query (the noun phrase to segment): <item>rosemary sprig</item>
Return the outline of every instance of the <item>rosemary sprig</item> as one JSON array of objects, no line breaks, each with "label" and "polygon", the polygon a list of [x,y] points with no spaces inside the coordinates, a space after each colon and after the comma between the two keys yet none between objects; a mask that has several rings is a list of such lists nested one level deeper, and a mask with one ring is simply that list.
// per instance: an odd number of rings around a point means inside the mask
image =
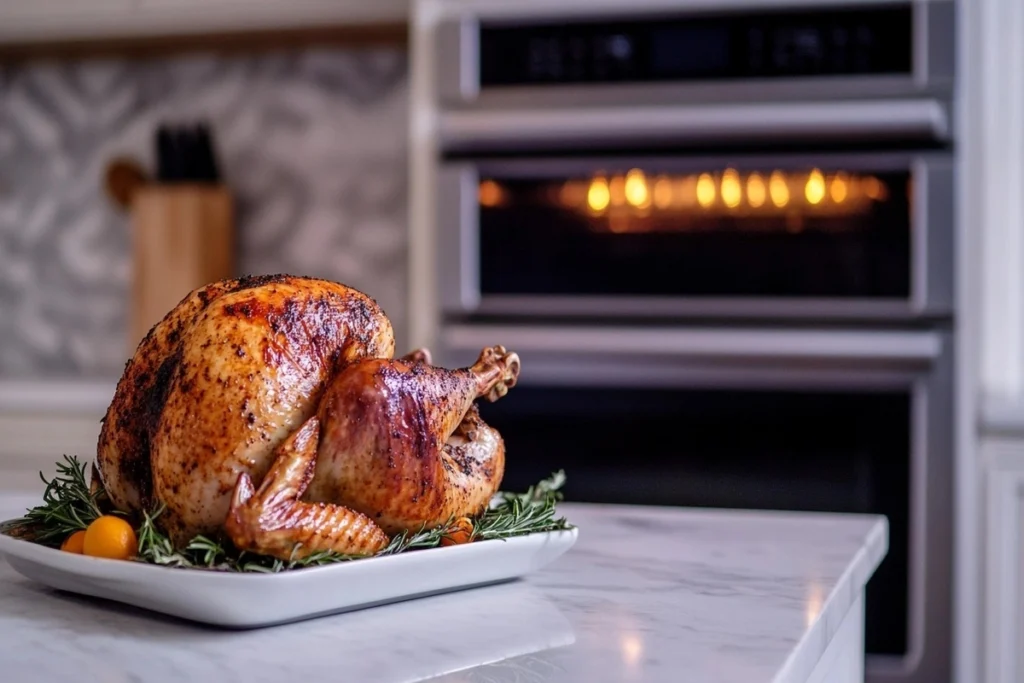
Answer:
[{"label": "rosemary sprig", "polygon": [[403,531],[393,537],[388,545],[376,554],[379,556],[392,555],[409,550],[432,548],[439,546],[446,534],[450,533],[454,523],[454,519],[449,519],[446,523],[434,528],[422,528],[414,533]]},{"label": "rosemary sprig", "polygon": [[564,471],[558,471],[546,479],[531,487],[524,494],[499,493],[492,500],[490,507],[474,525],[472,538],[483,540],[506,539],[514,536],[542,532],[571,529],[571,526],[564,517],[555,518],[557,503],[562,500],[561,488],[564,484],[566,479]]},{"label": "rosemary sprig", "polygon": [[5,533],[15,532],[39,543],[50,546],[58,546],[69,535],[76,531],[85,529],[90,523],[103,514],[101,503],[106,497],[101,487],[91,490],[86,478],[86,465],[73,456],[64,455],[64,461],[56,464],[57,475],[49,481],[41,472],[40,477],[46,486],[43,496],[43,504],[29,509],[23,517],[5,526]]},{"label": "rosemary sprig", "polygon": [[164,507],[160,506],[152,514],[143,512],[143,520],[136,534],[138,543],[137,559],[149,563],[167,566],[188,567],[198,566],[193,557],[189,555],[189,547],[183,552],[176,551],[169,537],[159,530],[156,524],[156,519],[164,512]]},{"label": "rosemary sprig", "polygon": [[[570,529],[570,525],[565,518],[555,518],[556,504],[563,499],[560,491],[566,480],[565,471],[559,471],[520,494],[500,492],[492,498],[489,508],[474,522],[471,540],[485,540],[504,539],[520,535]],[[382,555],[394,554],[413,549],[437,547],[445,537],[455,529],[454,520],[450,519],[446,523],[431,529],[424,528],[411,535],[404,531],[392,538],[390,544],[377,554]]]},{"label": "rosemary sprig", "polygon": [[[294,548],[291,559],[285,560],[236,550],[232,545],[203,535],[196,536],[184,548],[178,549],[156,523],[165,508],[161,506],[151,512],[144,512],[136,534],[138,541],[136,561],[171,567],[198,568],[220,571],[275,573],[288,570],[350,561],[365,558],[326,551],[316,552],[304,557],[297,557],[300,547]],[[82,529],[102,514],[122,514],[112,509],[101,486],[90,487],[86,480],[86,466],[73,456],[65,456],[65,461],[57,465],[57,476],[52,480],[42,479],[47,484],[43,504],[28,511],[23,518],[4,524],[0,531],[52,546],[58,546],[69,534]],[[564,472],[559,471],[520,494],[501,492],[493,497],[487,510],[474,521],[470,540],[506,539],[514,536],[572,528],[564,517],[555,517],[556,505],[562,498],[560,491],[565,481]],[[435,548],[459,527],[453,518],[438,526],[397,534],[376,556],[385,556],[420,549]]]}]

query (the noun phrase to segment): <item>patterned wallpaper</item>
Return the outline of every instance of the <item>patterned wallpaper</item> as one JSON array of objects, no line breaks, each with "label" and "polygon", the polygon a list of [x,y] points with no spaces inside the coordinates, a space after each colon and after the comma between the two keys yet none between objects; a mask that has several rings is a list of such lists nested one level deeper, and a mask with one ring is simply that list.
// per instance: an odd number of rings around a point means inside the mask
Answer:
[{"label": "patterned wallpaper", "polygon": [[148,61],[35,62],[0,67],[0,378],[118,376],[128,353],[125,337],[130,271],[128,217],[108,201],[100,189],[105,165],[114,156],[129,155],[153,170],[153,133],[159,122],[186,123],[205,118],[214,130],[222,170],[237,199],[240,274],[285,272],[331,278],[364,290],[379,301],[401,334],[405,311],[406,141],[407,68],[403,50],[370,48],[357,50],[325,49],[231,57],[186,56]]}]

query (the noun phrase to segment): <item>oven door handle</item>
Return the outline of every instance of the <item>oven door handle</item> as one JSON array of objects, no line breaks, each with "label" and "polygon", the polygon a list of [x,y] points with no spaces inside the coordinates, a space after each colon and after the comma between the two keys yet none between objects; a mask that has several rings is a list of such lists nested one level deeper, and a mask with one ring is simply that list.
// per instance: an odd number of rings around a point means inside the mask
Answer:
[{"label": "oven door handle", "polygon": [[599,139],[603,143],[628,144],[655,143],[666,140],[706,143],[710,140],[733,142],[853,138],[861,140],[907,139],[948,140],[950,133],[949,113],[946,105],[934,99],[904,99],[900,100],[708,105],[627,106],[520,111],[500,109],[490,110],[456,110],[442,112],[438,122],[441,144],[446,150],[457,151],[527,147],[533,149],[588,145]]},{"label": "oven door handle", "polygon": [[522,354],[633,356],[664,356],[696,359],[745,360],[775,363],[782,361],[848,361],[872,364],[931,365],[942,357],[944,350],[943,334],[931,331],[778,330],[592,328],[581,327],[558,328],[500,325],[452,325],[442,331],[442,344],[449,349],[470,352],[498,343]]}]

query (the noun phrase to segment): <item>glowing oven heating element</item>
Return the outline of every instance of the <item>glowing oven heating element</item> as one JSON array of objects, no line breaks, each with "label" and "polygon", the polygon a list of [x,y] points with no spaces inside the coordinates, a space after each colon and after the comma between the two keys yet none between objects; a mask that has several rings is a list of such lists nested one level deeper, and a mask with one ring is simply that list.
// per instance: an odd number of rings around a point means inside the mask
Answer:
[{"label": "glowing oven heating element", "polygon": [[[516,196],[515,201],[569,210],[587,218],[592,229],[617,233],[722,230],[722,223],[708,223],[700,218],[734,218],[738,219],[783,218],[784,223],[740,222],[739,229],[747,231],[783,229],[797,233],[804,228],[802,219],[820,217],[840,218],[868,214],[875,203],[887,201],[890,191],[886,183],[873,175],[841,171],[825,172],[817,168],[803,173],[781,170],[741,172],[733,168],[713,172],[647,175],[638,167],[624,173],[595,175],[588,179],[574,179],[550,184],[526,197]],[[509,205],[516,191],[496,179],[486,178],[479,182],[478,199],[481,208],[497,209]],[[841,221],[827,224],[831,230],[849,229]]]}]

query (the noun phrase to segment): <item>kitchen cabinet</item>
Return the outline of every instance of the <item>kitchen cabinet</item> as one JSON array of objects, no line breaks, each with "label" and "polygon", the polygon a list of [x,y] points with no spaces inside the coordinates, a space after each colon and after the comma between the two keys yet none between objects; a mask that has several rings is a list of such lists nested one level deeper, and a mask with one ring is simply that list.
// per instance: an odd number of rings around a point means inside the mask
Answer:
[{"label": "kitchen cabinet", "polygon": [[1019,80],[1020,65],[1024,62],[1020,36],[1024,28],[1024,4],[1017,0],[974,0],[958,3],[958,55],[960,151],[958,198],[958,283],[959,371],[957,506],[958,525],[957,546],[956,647],[956,683],[1006,683],[1024,680],[1024,402],[1024,196],[1017,190],[1024,181],[1024,89],[1006,85]]},{"label": "kitchen cabinet", "polygon": [[1015,683],[1024,679],[1024,534],[1024,428],[1018,434],[994,436],[985,440],[984,454],[989,463],[985,494],[987,507],[986,524],[985,683]]},{"label": "kitchen cabinet", "polygon": [[250,31],[406,23],[410,0],[279,0],[34,0],[30,2],[0,2],[0,44],[143,37],[166,35]]}]

